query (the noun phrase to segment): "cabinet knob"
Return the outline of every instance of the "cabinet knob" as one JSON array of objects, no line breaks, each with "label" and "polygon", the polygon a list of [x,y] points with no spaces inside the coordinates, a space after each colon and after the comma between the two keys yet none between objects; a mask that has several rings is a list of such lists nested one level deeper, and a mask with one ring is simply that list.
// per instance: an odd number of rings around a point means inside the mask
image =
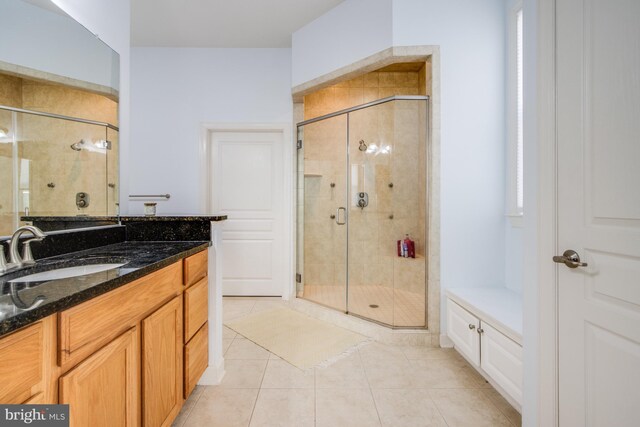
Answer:
[{"label": "cabinet knob", "polygon": [[478,328],[477,331],[480,335],[481,334],[485,331],[481,328]]},{"label": "cabinet knob", "polygon": [[476,328],[477,327],[473,324],[469,324],[468,326],[470,330],[472,330]]}]

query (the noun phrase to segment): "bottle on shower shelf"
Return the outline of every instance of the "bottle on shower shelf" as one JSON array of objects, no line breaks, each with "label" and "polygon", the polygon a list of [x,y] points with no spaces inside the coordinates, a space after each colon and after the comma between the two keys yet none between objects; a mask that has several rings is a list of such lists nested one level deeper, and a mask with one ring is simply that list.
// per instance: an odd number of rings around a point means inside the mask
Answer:
[{"label": "bottle on shower shelf", "polygon": [[411,258],[415,258],[415,243],[414,241],[410,239],[408,234],[406,234],[403,243],[404,257]]}]

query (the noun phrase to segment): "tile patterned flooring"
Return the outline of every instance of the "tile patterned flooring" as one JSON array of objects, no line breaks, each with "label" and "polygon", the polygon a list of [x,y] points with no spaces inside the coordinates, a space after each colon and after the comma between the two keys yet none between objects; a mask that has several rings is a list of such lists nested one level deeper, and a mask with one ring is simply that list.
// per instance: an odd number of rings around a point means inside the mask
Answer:
[{"label": "tile patterned flooring", "polygon": [[[425,294],[378,285],[370,285],[366,286],[350,286],[349,293],[349,309],[352,313],[390,325],[402,327],[424,327],[426,322],[425,299]],[[311,285],[306,284],[304,288],[304,298],[334,308],[344,311],[345,299],[345,286]],[[377,308],[371,308],[370,304],[376,304]]]},{"label": "tile patterned flooring", "polygon": [[[463,359],[453,350],[427,347],[389,346],[375,342],[363,347],[358,351],[326,368],[318,368],[306,373],[225,327],[223,334],[226,374],[220,386],[198,386],[187,401],[173,427],[256,426],[328,427],[395,426],[419,427],[424,426],[467,426],[472,427],[521,426],[520,415]],[[224,319],[228,320],[281,305],[282,301],[266,298],[224,298]]]}]

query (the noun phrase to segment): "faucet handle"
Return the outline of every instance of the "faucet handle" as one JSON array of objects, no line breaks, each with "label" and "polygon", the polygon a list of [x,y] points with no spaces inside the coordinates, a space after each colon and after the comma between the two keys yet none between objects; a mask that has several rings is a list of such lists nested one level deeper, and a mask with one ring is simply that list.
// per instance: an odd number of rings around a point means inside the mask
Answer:
[{"label": "faucet handle", "polygon": [[5,258],[4,249],[4,247],[1,243],[0,245],[0,273],[5,272],[8,270],[7,266],[7,262]]},{"label": "faucet handle", "polygon": [[39,238],[33,238],[27,240],[23,242],[22,263],[24,265],[30,265],[35,264],[35,260],[32,254],[30,246],[30,243],[34,241],[40,241],[43,239]]}]

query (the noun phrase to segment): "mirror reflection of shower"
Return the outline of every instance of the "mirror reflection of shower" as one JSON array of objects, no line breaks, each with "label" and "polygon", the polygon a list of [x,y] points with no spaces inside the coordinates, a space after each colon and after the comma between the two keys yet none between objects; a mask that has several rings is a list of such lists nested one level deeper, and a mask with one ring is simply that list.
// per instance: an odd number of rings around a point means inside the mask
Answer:
[{"label": "mirror reflection of shower", "polygon": [[81,151],[85,150],[91,152],[106,154],[106,150],[110,149],[111,145],[110,141],[102,140],[93,141],[82,139],[81,140],[70,145],[70,148],[75,151]]},{"label": "mirror reflection of shower", "polygon": [[362,151],[367,153],[376,155],[383,154],[389,154],[391,150],[391,145],[383,145],[379,146],[375,143],[368,145],[362,138],[359,142],[359,148],[358,146],[359,151]]}]

